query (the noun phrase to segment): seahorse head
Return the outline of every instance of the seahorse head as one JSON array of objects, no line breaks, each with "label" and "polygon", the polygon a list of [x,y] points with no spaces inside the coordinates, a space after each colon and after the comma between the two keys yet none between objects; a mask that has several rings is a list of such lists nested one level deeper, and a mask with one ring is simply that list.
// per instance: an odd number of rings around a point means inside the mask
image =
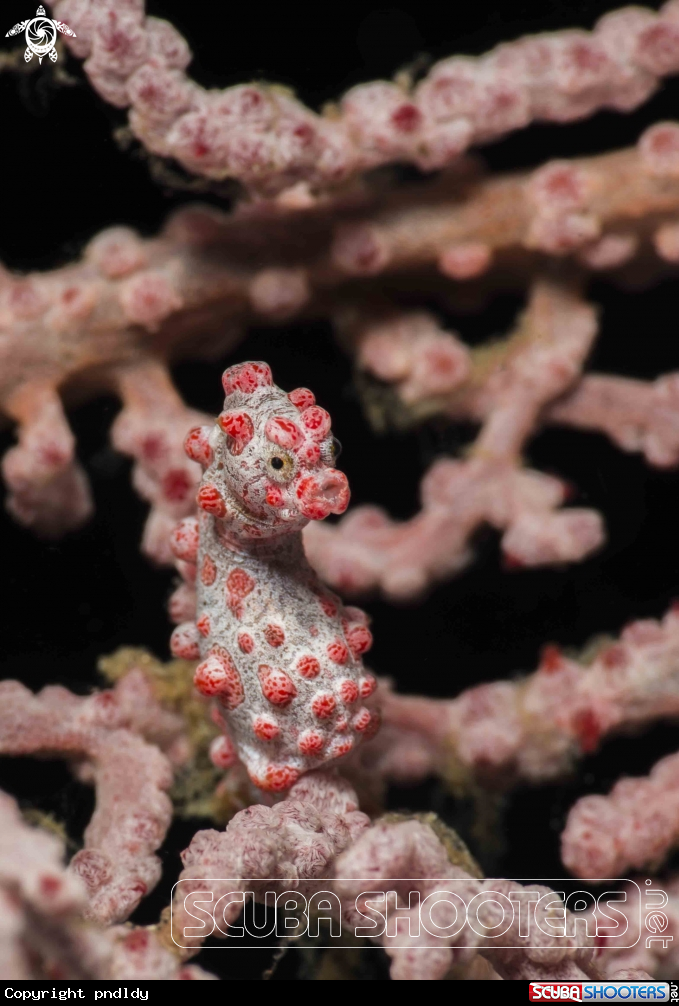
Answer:
[{"label": "seahorse head", "polygon": [[222,378],[225,394],[224,408],[213,427],[198,427],[189,433],[186,443],[187,454],[205,468],[197,499],[200,507],[227,522],[230,532],[245,538],[269,537],[299,529],[311,520],[321,520],[331,513],[340,514],[347,509],[350,494],[346,475],[334,468],[339,443],[332,437],[330,415],[316,404],[313,394],[302,387],[287,394],[274,384],[269,366],[260,362],[248,362],[228,368]]}]

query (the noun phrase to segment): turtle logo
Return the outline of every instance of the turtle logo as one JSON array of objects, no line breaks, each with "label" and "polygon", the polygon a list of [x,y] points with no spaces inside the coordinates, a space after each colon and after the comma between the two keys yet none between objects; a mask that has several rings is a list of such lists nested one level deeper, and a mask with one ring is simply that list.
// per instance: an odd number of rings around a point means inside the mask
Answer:
[{"label": "turtle logo", "polygon": [[27,45],[24,56],[26,62],[30,61],[34,54],[38,56],[40,64],[46,54],[53,63],[57,61],[57,53],[54,47],[57,37],[57,31],[76,38],[75,32],[62,22],[48,18],[43,6],[39,6],[35,17],[19,23],[14,26],[7,32],[5,37],[16,35],[24,31]]}]

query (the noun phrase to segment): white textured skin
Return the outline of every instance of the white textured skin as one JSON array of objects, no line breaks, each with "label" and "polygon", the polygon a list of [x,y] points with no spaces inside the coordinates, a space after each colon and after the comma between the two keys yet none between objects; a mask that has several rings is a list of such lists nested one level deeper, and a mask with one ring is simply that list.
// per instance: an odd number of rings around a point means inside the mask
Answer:
[{"label": "white textured skin", "polygon": [[[238,389],[227,395],[225,410],[248,414],[255,432],[239,453],[217,422],[206,439],[213,453],[200,485],[216,489],[226,511],[223,517],[201,511],[196,576],[198,643],[202,663],[196,671],[196,684],[205,694],[203,668],[211,669],[215,645],[226,652],[232,686],[213,690],[228,731],[254,782],[265,790],[285,790],[304,772],[347,753],[367,734],[371,736],[378,721],[363,703],[374,687],[374,679],[365,672],[358,651],[369,647],[370,637],[365,628],[358,629],[361,645],[350,634],[368,620],[357,608],[343,608],[341,600],[324,588],[305,558],[301,532],[309,519],[300,512],[299,487],[311,474],[327,485],[335,478],[347,481],[326,463],[333,460],[331,431],[320,440],[305,430],[300,411],[283,391],[271,384],[246,394]],[[296,450],[283,450],[264,433],[267,422],[275,415],[292,421],[304,438]],[[287,674],[282,684],[295,694],[287,704],[278,704],[267,699],[261,679],[263,666]],[[277,737],[263,740],[252,729],[258,718],[278,727]],[[319,664],[318,674],[310,678],[299,672],[298,661],[312,656]],[[284,496],[276,507],[267,503],[266,493],[274,484]],[[315,736],[320,750],[310,753],[299,749],[310,732]],[[272,473],[271,456],[285,457],[286,472]],[[309,461],[306,452],[316,442],[321,456]],[[243,652],[243,633],[252,640],[251,652]],[[348,501],[348,488],[334,508],[344,509]],[[229,764],[229,744],[224,741],[222,765]],[[175,632],[187,634],[194,628],[186,623]],[[327,650],[335,643],[334,658]],[[317,714],[324,695],[327,701]]]}]

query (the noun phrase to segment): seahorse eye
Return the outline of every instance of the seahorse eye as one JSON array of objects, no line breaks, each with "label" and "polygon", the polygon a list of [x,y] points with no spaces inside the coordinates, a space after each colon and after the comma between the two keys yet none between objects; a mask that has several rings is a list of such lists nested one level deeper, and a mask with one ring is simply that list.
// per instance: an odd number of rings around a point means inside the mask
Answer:
[{"label": "seahorse eye", "polygon": [[279,484],[287,484],[294,475],[296,466],[293,457],[284,450],[279,448],[272,452],[266,461],[266,466],[268,470],[268,477]]},{"label": "seahorse eye", "polygon": [[332,456],[334,460],[337,460],[341,454],[342,450],[342,446],[339,440],[335,437],[332,438],[331,450]]}]

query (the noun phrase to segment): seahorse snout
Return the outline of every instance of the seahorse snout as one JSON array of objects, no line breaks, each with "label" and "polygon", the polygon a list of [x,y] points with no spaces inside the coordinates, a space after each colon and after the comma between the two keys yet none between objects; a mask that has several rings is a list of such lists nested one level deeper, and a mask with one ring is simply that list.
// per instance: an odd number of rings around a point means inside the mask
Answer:
[{"label": "seahorse snout", "polygon": [[328,469],[321,473],[302,479],[297,488],[298,508],[305,517],[315,520],[322,520],[331,513],[340,514],[346,510],[350,499],[350,492],[346,476],[341,471],[334,469]]}]

